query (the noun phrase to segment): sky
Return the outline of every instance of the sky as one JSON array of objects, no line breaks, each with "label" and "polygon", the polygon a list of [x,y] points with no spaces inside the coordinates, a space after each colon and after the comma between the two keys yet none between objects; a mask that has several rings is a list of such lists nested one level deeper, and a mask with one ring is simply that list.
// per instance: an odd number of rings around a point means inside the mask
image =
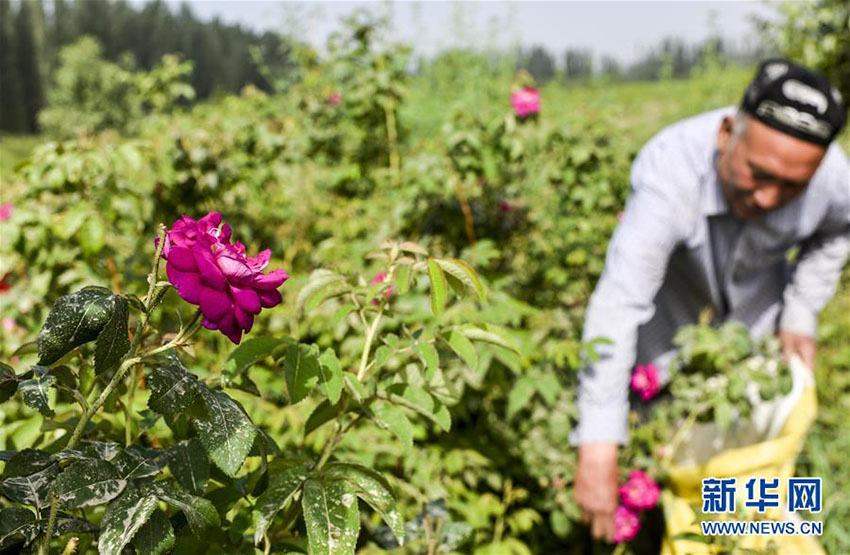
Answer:
[{"label": "sky", "polygon": [[[256,30],[276,30],[306,40],[321,50],[328,35],[340,27],[340,19],[360,7],[391,16],[391,38],[413,45],[415,51],[427,56],[447,47],[464,46],[480,47],[495,46],[508,47],[518,44],[525,47],[539,44],[558,54],[571,47],[590,48],[596,56],[608,55],[627,63],[636,59],[667,36],[676,36],[695,43],[707,38],[713,30],[740,45],[756,40],[751,21],[753,15],[769,17],[775,14],[774,8],[761,1],[681,1],[677,2],[615,1],[553,2],[527,1],[421,1],[389,2],[385,1],[283,2],[268,0],[193,0],[188,2],[196,15],[203,19],[218,17],[227,23],[237,23]],[[145,0],[134,0],[134,4],[142,4]],[[180,2],[168,0],[176,6]]]}]

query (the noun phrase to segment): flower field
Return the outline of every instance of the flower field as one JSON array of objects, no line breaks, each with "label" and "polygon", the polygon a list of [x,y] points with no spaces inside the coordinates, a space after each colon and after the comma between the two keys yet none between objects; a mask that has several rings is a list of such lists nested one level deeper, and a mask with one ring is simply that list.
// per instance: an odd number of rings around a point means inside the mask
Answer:
[{"label": "flower field", "polygon": [[[460,52],[444,56],[410,76],[406,49],[374,44],[369,25],[351,28],[322,62],[304,55],[294,78],[269,95],[252,87],[187,108],[169,92],[182,76],[167,60],[140,105],[145,107],[129,127],[41,140],[11,161],[15,138],[4,138],[0,235],[0,461],[0,550],[52,553],[391,553],[656,553],[664,526],[658,501],[667,479],[662,461],[679,423],[688,418],[725,425],[749,406],[734,380],[753,355],[778,358],[774,345],[753,345],[735,329],[695,326],[681,334],[683,372],[662,389],[652,367],[635,370],[632,443],[622,450],[618,544],[594,544],[571,495],[576,455],[567,438],[577,419],[576,372],[594,347],[580,342],[584,310],[604,263],[606,246],[628,196],[630,163],[643,143],[664,126],[706,110],[737,103],[754,69],[707,67],[690,79],[644,83],[535,86],[529,76],[493,65],[483,56]],[[817,367],[818,415],[798,461],[797,475],[823,477],[822,544],[828,553],[850,553],[850,433],[850,270],[820,320]],[[757,367],[750,371],[766,400],[786,390],[781,377],[766,379]],[[641,419],[641,403],[666,394],[674,400]],[[729,375],[718,395],[703,399],[714,374]],[[846,130],[840,144],[850,151]]]}]

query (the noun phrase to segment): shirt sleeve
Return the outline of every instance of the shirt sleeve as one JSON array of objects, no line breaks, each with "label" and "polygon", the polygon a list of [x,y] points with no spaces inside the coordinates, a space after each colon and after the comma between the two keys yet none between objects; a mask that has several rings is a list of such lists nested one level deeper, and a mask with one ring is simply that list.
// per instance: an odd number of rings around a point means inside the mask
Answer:
[{"label": "shirt sleeve", "polygon": [[631,174],[632,193],[627,202],[623,217],[609,243],[604,270],[590,300],[583,332],[584,341],[607,337],[610,343],[597,346],[598,360],[585,363],[579,374],[578,403],[580,419],[569,440],[574,445],[598,442],[627,443],[628,390],[631,370],[635,360],[638,326],[650,320],[654,312],[654,298],[662,283],[670,256],[677,245],[685,240],[687,223],[694,216],[688,213],[683,190],[689,177],[683,164],[676,165],[673,147],[656,138],[644,147],[633,164]]},{"label": "shirt sleeve", "polygon": [[840,191],[843,192],[844,202],[838,203],[827,220],[815,234],[801,245],[801,250],[790,281],[783,294],[783,307],[778,329],[812,337],[816,335],[817,315],[834,294],[843,268],[850,253],[850,167],[845,156],[837,156],[840,161],[835,172]]}]

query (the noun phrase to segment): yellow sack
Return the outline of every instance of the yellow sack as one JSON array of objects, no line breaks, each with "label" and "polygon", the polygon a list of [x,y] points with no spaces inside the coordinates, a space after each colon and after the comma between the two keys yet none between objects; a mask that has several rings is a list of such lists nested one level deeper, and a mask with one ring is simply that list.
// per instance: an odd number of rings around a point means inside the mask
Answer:
[{"label": "yellow sack", "polygon": [[[794,474],[795,461],[803,446],[807,432],[816,417],[817,401],[811,373],[798,361],[792,360],[792,373],[795,391],[789,394],[795,401],[784,414],[782,426],[771,439],[740,447],[723,450],[699,464],[673,465],[668,468],[671,487],[663,492],[661,501],[666,523],[666,532],[662,547],[662,555],[688,555],[721,553],[721,548],[680,536],[688,534],[703,536],[698,517],[702,507],[702,478],[736,478],[739,489],[751,477],[771,479],[778,476],[783,487]],[[766,550],[769,543],[782,555],[823,554],[824,550],[814,536],[794,535],[735,536],[737,547],[755,550]],[[758,519],[789,520],[800,520],[796,514],[785,513],[787,490],[780,486],[780,508],[767,509]],[[756,520],[756,509],[748,509],[743,517],[739,512],[734,515],[724,515],[734,519]]]}]

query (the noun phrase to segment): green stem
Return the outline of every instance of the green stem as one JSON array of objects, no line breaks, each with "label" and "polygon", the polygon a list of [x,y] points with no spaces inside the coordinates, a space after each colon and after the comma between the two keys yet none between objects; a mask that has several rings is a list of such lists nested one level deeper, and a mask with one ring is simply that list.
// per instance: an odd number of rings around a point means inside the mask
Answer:
[{"label": "green stem", "polygon": [[383,313],[384,303],[382,302],[377,314],[372,323],[367,329],[366,339],[361,356],[360,363],[357,375],[358,380],[362,381],[365,375],[372,343],[378,326]]},{"label": "green stem", "polygon": [[[97,398],[92,402],[97,390],[93,389],[87,403],[89,408],[84,411],[70,439],[66,445],[66,449],[73,449],[79,441],[88,422],[104,403],[121,381],[132,366],[141,361],[140,357],[134,356],[141,341],[143,333],[154,307],[154,294],[159,273],[160,262],[166,236],[166,227],[160,223],[157,245],[152,270],[148,277],[149,287],[145,300],[147,304],[145,313],[137,325],[131,346],[111,380]],[[50,509],[50,516],[45,536],[39,548],[40,555],[48,555],[52,533],[55,526],[55,516],[58,510],[58,496],[53,494]]]},{"label": "green stem", "polygon": [[135,365],[132,375],[128,395],[127,402],[124,406],[125,418],[125,446],[128,447],[132,444],[132,419],[134,400],[136,390],[139,377],[139,366]]}]

